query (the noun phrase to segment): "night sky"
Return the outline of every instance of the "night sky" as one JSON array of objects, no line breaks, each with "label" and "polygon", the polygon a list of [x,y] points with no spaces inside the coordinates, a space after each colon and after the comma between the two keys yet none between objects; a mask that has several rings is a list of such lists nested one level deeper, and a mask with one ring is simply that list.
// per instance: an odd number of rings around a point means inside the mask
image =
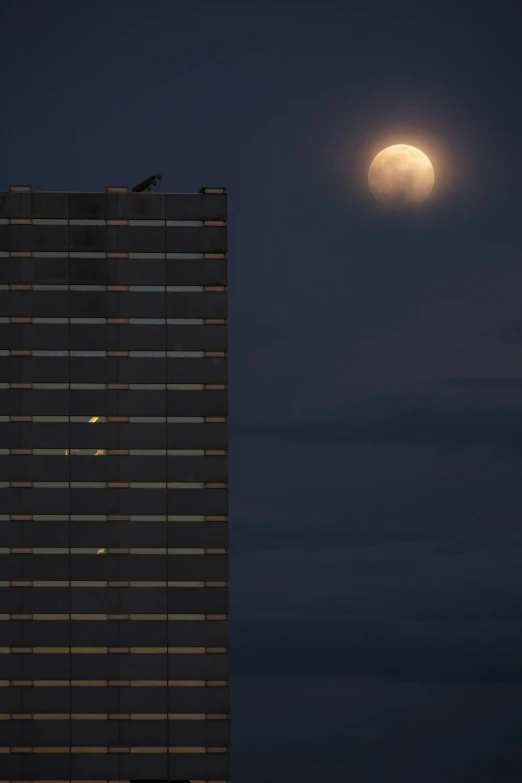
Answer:
[{"label": "night sky", "polygon": [[[514,0],[480,2],[208,2],[3,0],[0,13],[3,114],[0,129],[0,189],[27,183],[37,190],[105,190],[106,185],[133,185],[152,173],[162,172],[165,192],[197,192],[203,186],[225,186],[229,195],[232,720],[234,780],[240,783],[323,783],[519,783],[522,778],[522,420],[521,103],[520,99],[522,16]],[[433,158],[436,180],[433,197],[412,213],[385,213],[369,196],[364,178],[373,153],[400,141],[416,144]]]}]

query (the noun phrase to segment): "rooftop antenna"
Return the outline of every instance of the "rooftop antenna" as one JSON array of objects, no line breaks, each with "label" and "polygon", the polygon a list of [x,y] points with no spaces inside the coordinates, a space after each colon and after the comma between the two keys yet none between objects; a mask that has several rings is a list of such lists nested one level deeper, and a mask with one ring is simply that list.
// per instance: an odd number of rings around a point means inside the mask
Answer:
[{"label": "rooftop antenna", "polygon": [[159,191],[161,184],[162,178],[162,174],[154,174],[144,180],[136,185],[132,190],[132,192],[155,192]]}]

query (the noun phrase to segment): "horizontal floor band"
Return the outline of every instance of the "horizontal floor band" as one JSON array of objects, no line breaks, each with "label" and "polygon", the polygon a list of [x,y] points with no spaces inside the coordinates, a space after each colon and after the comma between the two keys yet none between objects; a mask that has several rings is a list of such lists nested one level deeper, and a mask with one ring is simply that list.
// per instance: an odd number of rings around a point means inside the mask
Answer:
[{"label": "horizontal floor band", "polygon": [[61,382],[57,383],[45,382],[27,382],[16,381],[12,382],[4,382],[0,383],[0,389],[11,388],[21,389],[64,390],[118,391],[138,390],[143,391],[192,391],[219,390],[223,391],[227,389],[226,384],[215,384],[165,383],[77,383]]},{"label": "horizontal floor band", "polygon": [[0,323],[35,324],[43,325],[48,324],[95,325],[138,325],[142,326],[151,325],[225,325],[228,321],[223,318],[209,318],[205,317],[193,318],[145,317],[136,317],[132,316],[126,317],[58,317],[42,316],[0,316]]},{"label": "horizontal floor band", "polygon": [[229,650],[225,647],[177,647],[173,646],[159,647],[89,647],[47,646],[19,647],[0,647],[0,654],[104,654],[136,654],[140,655],[159,654],[226,654]]},{"label": "horizontal floor band", "polygon": [[[134,291],[139,292],[202,292],[208,289],[215,290],[216,286],[209,286],[195,282],[191,284],[176,285],[167,283],[161,284],[97,283],[73,283],[69,282],[51,283],[35,283],[13,282],[0,284],[0,290],[7,290],[19,292],[32,291],[44,292],[49,291],[79,291],[92,292],[96,291],[125,293]],[[225,286],[219,286],[220,290],[225,290]]]},{"label": "horizontal floor band", "polygon": [[228,450],[220,449],[106,449],[82,448],[60,449],[30,448],[14,448],[6,449],[0,448],[0,456],[68,456],[72,457],[81,456],[115,456],[119,457],[130,456],[174,456],[193,457],[226,456]]},{"label": "horizontal floor band", "polygon": [[220,621],[227,620],[227,614],[159,613],[32,613],[0,613],[0,621],[124,621]]},{"label": "horizontal floor band", "polygon": [[218,753],[226,753],[228,748],[218,747],[179,747],[173,746],[153,747],[149,746],[135,747],[113,747],[65,746],[59,747],[43,746],[39,747],[37,746],[29,747],[0,747],[0,754],[20,754],[24,753],[47,754],[96,754],[119,753],[165,754],[169,753],[202,754],[215,752]]},{"label": "horizontal floor band", "polygon": [[[149,260],[206,259],[226,259],[226,252],[157,252],[103,251],[73,251],[69,250],[59,251],[21,251],[0,251],[0,257],[9,257],[60,258],[68,258],[72,260],[80,258],[116,258],[123,259],[127,258]],[[9,218],[13,221],[18,221],[19,225],[30,222],[32,218]],[[126,224],[125,219],[121,223]]]},{"label": "horizontal floor band", "polygon": [[37,547],[33,548],[29,547],[0,547],[0,554],[48,555],[69,555],[73,554],[90,555],[185,555],[213,555],[217,554],[221,555],[227,553],[227,549],[223,548],[118,548],[79,547],[77,548],[63,547]]},{"label": "horizontal floor band", "polygon": [[[70,778],[63,780],[57,778],[53,778],[53,783],[134,783],[136,782],[131,780],[85,779],[72,779]],[[0,780],[0,783],[49,783],[49,780],[32,780],[24,779],[24,781],[16,780]],[[229,783],[225,780],[214,780],[192,779],[189,783]]]},{"label": "horizontal floor band", "polygon": [[[72,779],[70,778],[63,780],[57,778],[53,778],[53,783],[135,783],[135,781],[130,780],[86,779]],[[32,780],[24,779],[24,781],[16,780],[0,780],[0,783],[49,783],[49,780],[37,780],[39,779]],[[229,783],[225,780],[214,780],[192,779],[189,783]]]},{"label": "horizontal floor band", "polygon": [[76,581],[58,580],[54,581],[48,580],[35,580],[31,581],[23,580],[14,580],[4,581],[0,580],[0,588],[43,588],[47,587],[52,588],[75,588],[79,587],[83,588],[87,587],[92,588],[159,588],[172,587],[191,588],[195,587],[202,588],[227,587],[228,583],[224,581],[108,581],[100,580],[92,581],[86,580]]},{"label": "horizontal floor band", "polygon": [[18,488],[19,489],[87,489],[144,489],[155,490],[174,489],[179,490],[226,489],[228,485],[222,482],[129,482],[107,481],[30,481],[16,481],[6,482],[0,481],[0,489]]},{"label": "horizontal floor band", "polygon": [[125,424],[135,424],[139,423],[154,424],[192,424],[215,423],[222,423],[226,422],[226,417],[192,416],[179,417],[171,416],[126,416],[122,415],[118,416],[98,416],[62,415],[58,416],[44,415],[0,415],[0,423],[57,423],[100,424],[104,423]]},{"label": "horizontal floor band", "polygon": [[226,292],[226,286],[220,285],[142,285],[124,284],[120,285],[110,284],[36,284],[12,283],[10,284],[0,284],[0,290],[6,290],[11,292],[24,293],[29,291],[46,292],[96,292],[129,293],[133,292],[150,293],[181,293]]},{"label": "horizontal floor band", "polygon": [[9,224],[22,225],[31,225],[76,226],[82,226],[86,227],[101,226],[121,226],[140,227],[144,226],[156,228],[177,227],[196,227],[225,226],[226,222],[222,220],[168,220],[159,218],[155,219],[111,219],[89,218],[82,219],[62,218],[10,218],[6,219]]},{"label": "horizontal floor band", "polygon": [[186,713],[113,713],[26,713],[0,713],[0,720],[24,720],[67,721],[78,720],[82,721],[87,720],[115,720],[119,721],[128,720],[152,720],[156,721],[179,720],[192,720],[196,721],[215,720],[228,720],[228,714]]},{"label": "horizontal floor band", "polygon": [[44,522],[67,521],[87,522],[94,521],[115,521],[119,522],[134,521],[159,522],[165,521],[170,522],[220,522],[227,521],[227,516],[223,515],[136,515],[120,514],[98,515],[67,515],[53,514],[47,515],[33,514],[18,514],[0,515],[0,521],[39,521]]},{"label": "horizontal floor band", "polygon": [[[150,260],[199,260],[203,259],[226,260],[226,252],[141,252],[119,251],[74,251],[70,250],[56,251],[41,251],[15,250],[7,251],[1,250],[0,257],[31,258],[49,258],[54,259],[63,258],[71,260],[93,258],[102,259],[106,258]],[[21,224],[31,218],[18,218]]]},{"label": "horizontal floor band", "polygon": [[0,349],[0,357],[29,358],[123,358],[139,358],[143,359],[162,358],[226,358],[226,351],[182,350],[151,350],[147,351],[143,350],[53,350],[27,349]]},{"label": "horizontal floor band", "polygon": [[183,680],[0,680],[0,687],[116,687],[228,687],[228,681]]}]

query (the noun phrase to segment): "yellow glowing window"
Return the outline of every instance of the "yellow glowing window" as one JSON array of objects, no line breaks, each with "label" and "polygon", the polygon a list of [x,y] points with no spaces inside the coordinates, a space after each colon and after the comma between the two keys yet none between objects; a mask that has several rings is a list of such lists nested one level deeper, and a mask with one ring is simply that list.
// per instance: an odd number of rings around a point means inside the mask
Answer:
[{"label": "yellow glowing window", "polygon": [[[82,450],[78,449],[65,449],[65,455],[69,455],[73,453],[78,453]],[[104,449],[99,449],[95,452],[94,456],[99,456],[107,454]],[[99,416],[93,416],[89,419],[89,423],[95,423],[99,421]]]}]

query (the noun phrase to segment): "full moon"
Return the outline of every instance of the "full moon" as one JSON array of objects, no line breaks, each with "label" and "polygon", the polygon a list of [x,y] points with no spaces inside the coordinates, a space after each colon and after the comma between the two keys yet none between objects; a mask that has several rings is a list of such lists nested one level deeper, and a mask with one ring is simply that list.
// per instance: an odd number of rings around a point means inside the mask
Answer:
[{"label": "full moon", "polygon": [[368,174],[368,180],[369,188],[376,200],[388,206],[406,206],[422,202],[430,195],[434,185],[434,169],[427,155],[417,148],[409,145],[397,144],[386,148],[377,154],[370,166]]}]

